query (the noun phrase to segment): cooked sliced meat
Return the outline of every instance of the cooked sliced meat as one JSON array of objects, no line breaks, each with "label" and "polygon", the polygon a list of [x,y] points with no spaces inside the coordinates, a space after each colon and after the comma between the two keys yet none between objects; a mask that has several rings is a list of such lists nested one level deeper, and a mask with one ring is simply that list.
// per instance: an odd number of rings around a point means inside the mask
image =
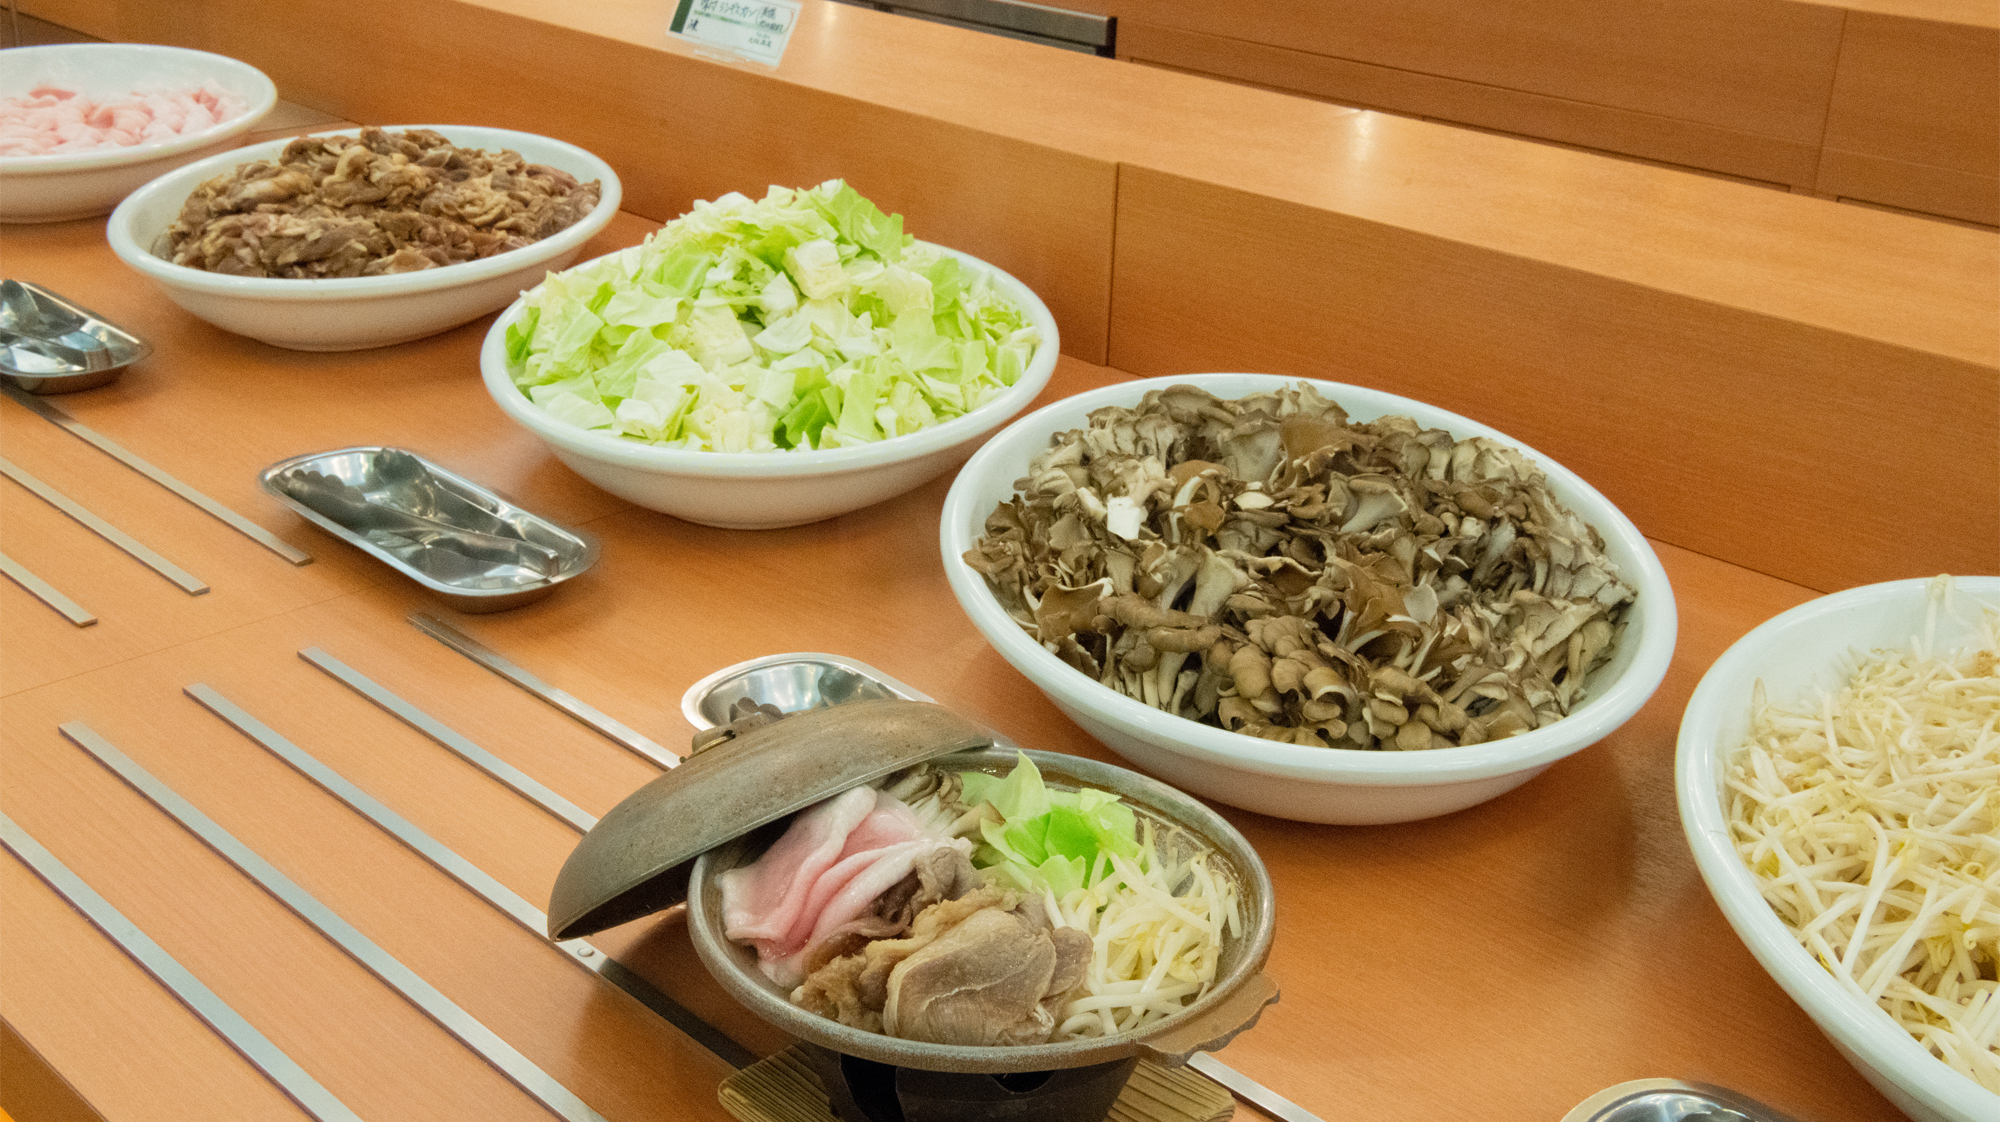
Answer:
[{"label": "cooked sliced meat", "polygon": [[568,228],[598,206],[602,187],[554,168],[528,163],[511,149],[494,152],[456,148],[434,130],[413,129],[399,134],[366,127],[359,136],[301,137],[289,143],[276,161],[250,162],[197,188],[162,238],[156,252],[180,265],[233,275],[304,278],[380,275],[456,264],[514,250]]},{"label": "cooked sliced meat", "polygon": [[1091,950],[1090,936],[1071,928],[1051,929],[1022,912],[990,908],[979,911],[903,961],[890,974],[882,1017],[885,1032],[896,1037],[942,1044],[997,1046],[1035,1044],[1047,1041],[1056,1027],[1055,1012],[1070,990],[1082,980]]},{"label": "cooked sliced meat", "polygon": [[[968,864],[964,880],[936,878],[941,890],[961,893],[921,908],[905,938],[872,936],[857,951],[823,962],[790,997],[796,1005],[856,1028],[935,1043],[1022,1044],[1046,1042],[1056,1026],[1056,1014],[1084,980],[1092,951],[1091,937],[1073,928],[1051,928],[1040,901],[979,884]],[[904,884],[879,903],[875,918],[887,926],[886,913],[922,898],[921,884],[904,901],[897,898]]]}]

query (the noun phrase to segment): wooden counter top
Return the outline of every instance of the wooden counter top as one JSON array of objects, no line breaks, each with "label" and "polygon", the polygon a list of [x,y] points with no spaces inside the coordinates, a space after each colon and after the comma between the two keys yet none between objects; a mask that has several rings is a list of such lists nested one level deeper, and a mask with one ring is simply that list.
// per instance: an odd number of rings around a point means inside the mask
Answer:
[{"label": "wooden counter top", "polygon": [[[576,833],[344,689],[296,657],[317,645],[598,815],[655,771],[407,626],[405,613],[431,604],[409,584],[290,515],[255,488],[255,472],[287,454],[364,442],[403,443],[603,541],[600,565],[536,606],[453,621],[520,663],[669,746],[686,742],[677,698],[692,681],[729,662],[780,651],[821,649],[859,658],[1034,747],[1110,758],[989,649],[954,606],[933,543],[947,481],[831,522],[765,533],[710,530],[630,507],[582,483],[504,419],[477,382],[476,355],[485,320],[416,344],[345,355],[289,354],[210,329],[122,272],[93,221],[4,231],[6,271],[75,295],[154,341],[157,353],[112,387],[58,400],[82,420],[316,555],[295,569],[8,401],[0,401],[0,434],[11,458],[207,579],[215,591],[190,599],[10,485],[0,486],[0,547],[96,611],[103,622],[76,630],[11,583],[0,584],[0,807],[365,1118],[546,1119],[530,1100],[57,732],[58,722],[84,721],[315,893],[613,1121],[724,1118],[713,1093],[727,1066],[602,981],[578,969],[180,693],[197,681],[219,690],[530,900],[542,903]],[[1812,1122],[1872,1122],[1896,1117],[1756,965],[1706,896],[1674,811],[1671,763],[1679,713],[1702,670],[1737,636],[1811,590],[1660,543],[1681,609],[1681,643],[1665,685],[1624,729],[1505,797],[1435,821],[1380,828],[1317,828],[1220,807],[1265,857],[1278,890],[1279,927],[1270,970],[1285,996],[1224,1058],[1332,1122],[1348,1119],[1551,1119],[1610,1083],[1663,1074],[1733,1086]],[[0,1018],[106,1122],[300,1118],[295,1107],[22,866],[0,859]],[[731,1003],[695,963],[677,915],[641,920],[602,937],[623,962],[760,1054],[784,1041]],[[1045,399],[1108,383],[1122,372],[1064,358]],[[632,243],[651,223],[622,215],[586,253]]]},{"label": "wooden counter top", "polygon": [[[2000,555],[2000,240],[1989,234],[1079,56],[814,1],[778,70],[702,59],[666,41],[659,4],[530,0],[31,0],[29,11],[107,38],[175,42],[238,56],[271,73],[287,99],[350,121],[471,121],[556,135],[593,149],[620,170],[628,210],[586,252],[626,246],[697,198],[846,175],[921,236],[989,258],[1032,285],[1059,317],[1065,353],[1045,400],[1138,374],[1241,368],[1335,377],[1435,401],[1496,425],[1582,472],[1651,535],[1677,589],[1682,638],[1666,684],[1631,724],[1504,798],[1437,821],[1367,830],[1304,826],[1223,808],[1271,865],[1281,918],[1270,970],[1286,996],[1225,1058],[1328,1119],[1553,1119],[1603,1085],[1663,1074],[1737,1087],[1809,1122],[1896,1118],[1757,966],[1710,903],[1683,842],[1672,796],[1673,731],[1697,677],[1733,638],[1818,590],[1942,569],[1991,570]],[[184,314],[115,262],[96,222],[0,229],[3,270],[74,296],[153,341],[157,354],[114,386],[60,400],[86,423],[317,555],[296,569],[6,400],[0,406],[6,455],[213,585],[189,598],[10,484],[0,483],[0,548],[102,617],[82,631],[0,582],[0,806],[366,1118],[546,1118],[534,1103],[55,731],[83,720],[275,862],[614,1121],[724,1118],[713,1093],[727,1066],[620,993],[565,961],[180,693],[198,681],[226,694],[534,903],[541,904],[576,833],[345,690],[296,657],[318,645],[597,815],[655,772],[407,626],[423,595],[264,497],[254,474],[285,455],[362,443],[404,444],[604,542],[599,566],[539,605],[456,622],[508,656],[669,746],[686,741],[677,698],[706,672],[758,654],[818,649],[858,657],[1034,747],[1106,756],[980,640],[948,593],[933,544],[946,483],[820,525],[760,533],[711,530],[636,509],[583,483],[499,414],[476,378],[483,322],[404,346],[345,355],[292,354],[228,335]],[[104,1120],[292,1118],[300,1112],[25,868],[0,859],[0,1059],[30,1053]],[[618,958],[756,1052],[783,1045],[697,969],[680,920],[667,915],[605,934]]]},{"label": "wooden counter top", "polygon": [[[139,0],[31,0],[36,13],[105,37],[165,41],[232,54],[270,72],[289,100],[364,123],[474,122],[555,135],[595,151],[620,171],[628,211],[664,222],[700,198],[844,176],[922,235],[997,263],[1042,295],[1061,327],[1064,354],[1141,376],[1236,368],[1319,377],[1411,394],[1498,427],[1587,475],[1659,540],[1822,591],[1917,573],[1993,570],[2000,556],[2000,468],[2000,235],[1321,102],[810,0],[779,68],[712,60],[669,40],[653,0],[580,5],[538,0],[197,0],[168,9]],[[1909,519],[1912,498],[1950,487],[1952,516]]]}]

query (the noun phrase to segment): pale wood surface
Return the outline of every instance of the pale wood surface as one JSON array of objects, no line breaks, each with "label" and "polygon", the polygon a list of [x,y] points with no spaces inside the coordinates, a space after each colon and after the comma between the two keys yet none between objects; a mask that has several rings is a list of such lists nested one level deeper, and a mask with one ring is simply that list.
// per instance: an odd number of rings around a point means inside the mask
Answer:
[{"label": "pale wood surface", "polygon": [[1296,44],[1277,45],[1120,17],[1117,37],[1119,57],[1321,98],[1343,105],[1392,109],[1398,113],[1496,129],[1545,141],[1564,143],[1779,184],[1809,186],[1816,180],[1818,141],[1783,139],[1747,131],[1542,93],[1499,86],[1298,49]]},{"label": "pale wood surface", "polygon": [[1805,143],[1815,142],[1824,119],[1824,90],[1830,81],[1840,40],[1840,12],[1776,0],[1522,0],[1469,4],[1443,0],[1337,0],[1315,3],[1235,5],[1198,0],[1119,0],[1116,15],[1137,20],[1511,90],[1518,90]]},{"label": "pale wood surface", "polygon": [[1852,12],[1897,16],[1987,28],[2000,28],[2000,3],[1995,0],[1797,0],[1801,3],[1840,9]]},{"label": "pale wood surface", "polygon": [[1877,4],[1800,4],[1770,0],[1514,0],[1477,4],[1372,0],[1242,6],[1202,0],[1122,0],[1095,5],[1119,15],[1118,56],[1361,106],[1370,106],[1793,186],[1990,225],[2000,221],[2000,157],[1995,153],[2000,7],[1989,0],[1906,0]]},{"label": "pale wood surface", "polygon": [[[55,731],[79,719],[109,738],[613,1119],[717,1118],[722,1063],[567,962],[181,694],[194,681],[217,688],[533,902],[542,902],[576,834],[298,660],[298,649],[319,645],[598,815],[654,774],[652,768],[406,626],[405,612],[430,605],[413,587],[290,517],[254,489],[254,472],[283,454],[365,441],[408,443],[602,540],[601,565],[537,606],[455,622],[497,649],[668,745],[685,741],[676,699],[689,683],[724,663],[783,650],[828,650],[860,658],[1035,747],[1107,757],[981,641],[953,604],[933,544],[946,482],[813,527],[757,533],[704,529],[615,502],[587,487],[499,418],[476,380],[480,323],[422,343],[352,356],[297,356],[211,332],[131,283],[120,284],[94,222],[4,234],[10,267],[62,291],[103,288],[105,310],[154,333],[160,352],[118,387],[65,400],[81,419],[319,554],[306,569],[226,552],[234,534],[122,471],[67,457],[10,414],[6,439],[30,468],[120,514],[140,539],[214,550],[202,617],[171,617],[176,591],[142,570],[107,568],[94,587],[104,621],[87,632],[38,626],[47,610],[10,584],[0,586],[0,629],[8,659],[0,742],[0,806],[364,1116],[407,1119],[546,1118],[528,1099]],[[1277,887],[1281,920],[1270,969],[1285,998],[1227,1051],[1228,1062],[1328,1118],[1552,1118],[1605,1084],[1662,1073],[1732,1085],[1817,1122],[1894,1118],[1748,956],[1709,901],[1680,836],[1670,773],[1677,717],[1702,669],[1753,624],[1812,595],[1807,589],[1662,544],[1681,610],[1681,643],[1665,685],[1627,727],[1508,796],[1439,821],[1370,829],[1300,826],[1222,807],[1267,861]],[[0,1013],[110,1121],[299,1117],[291,1106],[16,863],[0,863]],[[676,914],[607,932],[603,946],[761,1055],[787,1042],[732,1003],[695,963]],[[55,573],[87,564],[93,545],[24,528],[8,512],[0,543]],[[1117,380],[1123,372],[1064,359],[1045,400]],[[625,217],[599,243],[636,240],[650,224]]]}]

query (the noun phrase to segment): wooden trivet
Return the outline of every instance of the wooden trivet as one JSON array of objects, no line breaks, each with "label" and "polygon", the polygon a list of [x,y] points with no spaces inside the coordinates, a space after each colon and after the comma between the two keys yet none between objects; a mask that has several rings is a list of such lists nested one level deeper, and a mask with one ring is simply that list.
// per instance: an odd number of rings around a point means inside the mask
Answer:
[{"label": "wooden trivet", "polygon": [[[834,1122],[835,1117],[817,1078],[794,1045],[732,1074],[723,1081],[718,1092],[719,1103],[739,1122]],[[1105,1122],[1226,1122],[1234,1113],[1234,1100],[1227,1091],[1188,1069],[1166,1067],[1141,1059]]]}]

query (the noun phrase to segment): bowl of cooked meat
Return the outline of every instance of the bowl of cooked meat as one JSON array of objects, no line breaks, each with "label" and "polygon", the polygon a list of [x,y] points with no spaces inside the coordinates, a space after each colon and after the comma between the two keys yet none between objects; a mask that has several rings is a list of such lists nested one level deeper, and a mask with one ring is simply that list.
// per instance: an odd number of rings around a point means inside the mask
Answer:
[{"label": "bowl of cooked meat", "polygon": [[959,473],[942,510],[942,558],[957,601],[993,648],[1083,728],[1118,753],[1177,786],[1248,809],[1295,820],[1349,824],[1409,821],[1456,811],[1502,794],[1612,732],[1639,710],[1666,674],[1678,623],[1671,585],[1645,538],[1616,507],[1571,471],[1489,427],[1425,403],[1362,387],[1254,374],[1202,374],[1127,382],[1076,395],[1019,420],[988,442]]},{"label": "bowl of cooked meat", "polygon": [[75,43],[9,49],[0,77],[0,221],[15,223],[53,222],[105,214],[130,192],[163,173],[230,146],[269,112],[278,99],[271,79],[247,63],[208,52],[152,44]]},{"label": "bowl of cooked meat", "polygon": [[223,329],[291,350],[338,351],[389,345],[435,334],[503,307],[549,270],[565,267],[618,210],[621,184],[609,165],[587,151],[558,140],[518,131],[464,126],[392,126],[317,134],[240,148],[176,170],[132,193],[111,215],[107,232],[114,253],[187,311]]}]

